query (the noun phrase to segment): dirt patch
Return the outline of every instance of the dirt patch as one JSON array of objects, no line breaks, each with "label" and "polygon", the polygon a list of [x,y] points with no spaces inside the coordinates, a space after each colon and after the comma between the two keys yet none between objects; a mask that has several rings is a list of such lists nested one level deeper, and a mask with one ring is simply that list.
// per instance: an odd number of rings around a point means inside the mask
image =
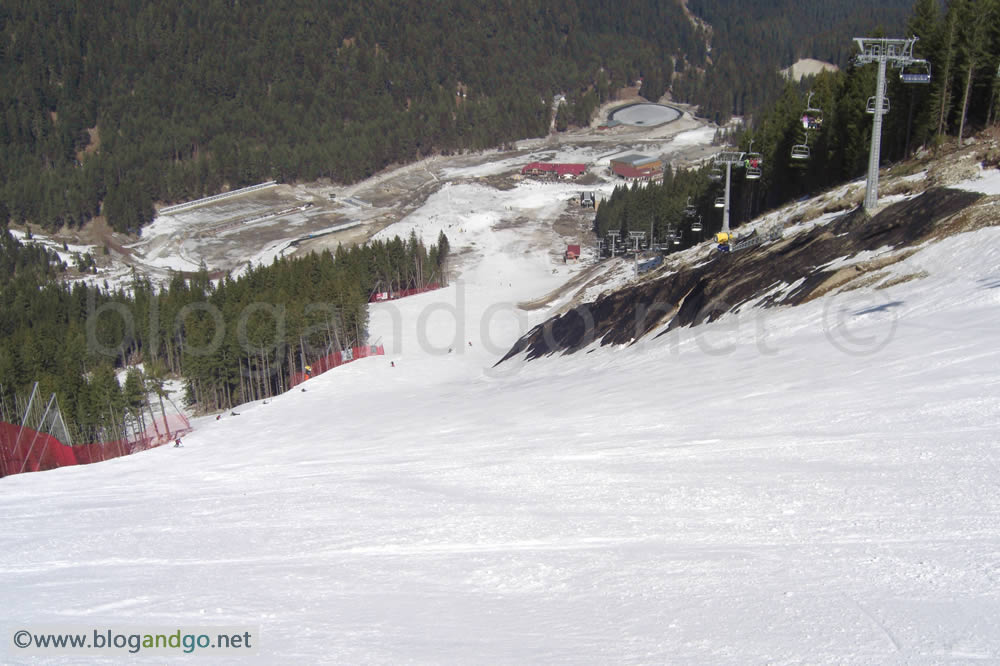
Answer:
[{"label": "dirt patch", "polygon": [[920,271],[915,273],[905,275],[890,279],[876,286],[876,289],[885,289],[900,284],[906,283],[915,280],[924,279],[930,275],[925,271]]},{"label": "dirt patch", "polygon": [[514,219],[502,220],[490,226],[492,231],[499,231],[520,228],[527,226],[532,221],[527,218],[522,216]]},{"label": "dirt patch", "polygon": [[[822,283],[817,286],[800,302],[804,303],[820,297],[850,282],[852,290],[872,285],[885,278],[886,274],[875,272],[910,257],[917,250],[910,250],[855,264],[838,270],[831,275]],[[867,278],[861,280],[857,279],[866,274]]]},{"label": "dirt patch", "polygon": [[89,138],[87,146],[85,146],[83,150],[77,152],[76,158],[81,163],[86,155],[95,153],[99,150],[101,143],[99,130],[97,126],[85,129]]},{"label": "dirt patch", "polygon": [[595,276],[603,275],[602,265],[596,264],[575,275],[575,276],[565,284],[539,298],[517,304],[519,309],[528,311],[540,309],[574,291],[585,289],[594,283]]}]

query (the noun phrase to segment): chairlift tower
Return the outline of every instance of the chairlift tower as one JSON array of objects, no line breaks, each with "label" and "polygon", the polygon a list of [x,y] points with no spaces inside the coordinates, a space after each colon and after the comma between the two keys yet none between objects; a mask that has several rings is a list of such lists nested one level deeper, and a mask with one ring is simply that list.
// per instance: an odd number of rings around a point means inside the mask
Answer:
[{"label": "chairlift tower", "polygon": [[713,161],[716,166],[722,165],[726,166],[725,188],[723,212],[723,220],[722,233],[729,233],[731,179],[732,166],[736,164],[737,166],[742,165],[745,159],[745,153],[738,151],[724,151],[717,154],[713,157]]},{"label": "chairlift tower", "polygon": [[913,48],[918,38],[914,37],[906,39],[868,38],[853,38],[861,52],[855,59],[856,64],[878,63],[878,73],[873,113],[874,118],[872,132],[864,207],[866,211],[873,211],[877,205],[882,121],[886,82],[886,68],[888,63],[897,68],[909,66],[926,65],[927,61],[912,57]]},{"label": "chairlift tower", "polygon": [[607,233],[610,243],[611,257],[614,258],[617,243],[617,239],[619,238],[620,234],[620,230],[609,230]]},{"label": "chairlift tower", "polygon": [[638,266],[639,246],[641,241],[645,238],[646,232],[644,231],[629,231],[629,237],[632,239],[634,247],[634,261],[635,275],[638,276]]}]

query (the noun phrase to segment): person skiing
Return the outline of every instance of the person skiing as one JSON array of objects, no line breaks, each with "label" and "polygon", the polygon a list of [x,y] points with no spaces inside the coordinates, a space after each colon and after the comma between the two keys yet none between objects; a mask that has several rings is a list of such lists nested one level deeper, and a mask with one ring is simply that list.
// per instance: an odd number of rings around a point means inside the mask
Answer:
[{"label": "person skiing", "polygon": [[175,439],[175,443],[174,448],[180,447],[182,446],[180,437],[178,437]]}]

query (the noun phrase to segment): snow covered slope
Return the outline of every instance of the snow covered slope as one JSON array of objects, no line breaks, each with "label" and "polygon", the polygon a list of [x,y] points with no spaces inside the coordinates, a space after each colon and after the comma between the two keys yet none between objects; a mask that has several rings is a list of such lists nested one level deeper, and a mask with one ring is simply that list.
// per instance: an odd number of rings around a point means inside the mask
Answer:
[{"label": "snow covered slope", "polygon": [[[910,257],[928,275],[880,289],[860,288],[789,308],[745,312],[639,344],[492,367],[512,343],[550,311],[519,311],[513,303],[546,294],[574,271],[518,242],[518,228],[485,233],[496,221],[469,219],[469,233],[481,236],[476,259],[447,289],[372,307],[372,337],[386,345],[387,357],[363,359],[313,379],[300,390],[199,423],[181,449],[164,448],[96,465],[14,476],[0,480],[0,578],[5,634],[36,627],[259,626],[259,654],[268,663],[957,663],[1000,661],[1000,354],[995,343],[1000,299],[1000,228],[990,227],[948,238]],[[432,238],[447,216],[426,212],[410,224]],[[27,664],[5,636],[0,660]],[[472,186],[450,194],[476,196]]]}]

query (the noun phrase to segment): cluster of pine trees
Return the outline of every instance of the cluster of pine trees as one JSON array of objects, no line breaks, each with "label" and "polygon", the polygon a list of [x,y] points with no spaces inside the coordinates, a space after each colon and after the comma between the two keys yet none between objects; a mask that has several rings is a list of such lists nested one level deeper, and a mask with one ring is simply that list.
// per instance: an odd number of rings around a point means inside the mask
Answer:
[{"label": "cluster of pine trees", "polygon": [[266,180],[355,182],[393,164],[408,162],[430,154],[493,148],[514,140],[548,133],[555,93],[566,92],[568,123],[588,123],[595,107],[644,72],[663,69],[665,61],[702,58],[705,39],[675,3],[651,3],[640,0],[506,0],[500,3],[477,0],[353,0],[332,5],[324,0],[178,0],[168,3],[7,0],[0,9],[0,221],[31,222],[48,229],[79,225],[102,213],[115,230],[133,232],[153,218],[154,204],[178,202]]},{"label": "cluster of pine trees", "polygon": [[[796,84],[786,80],[776,100],[733,134],[721,136],[720,141],[763,156],[763,174],[761,180],[745,180],[741,168],[733,168],[731,199],[731,226],[735,226],[765,210],[866,173],[872,130],[872,115],[867,113],[868,101],[876,93],[877,70],[874,64],[859,66],[850,63],[843,71],[822,73]],[[953,2],[943,9],[937,0],[917,0],[906,32],[917,37],[915,56],[930,61],[932,78],[927,85],[902,83],[899,70],[887,70],[890,111],[883,118],[881,153],[883,163],[903,159],[921,147],[933,148],[948,140],[959,141],[973,131],[998,122],[1000,107],[1000,2]],[[713,206],[724,185],[710,182],[708,165],[696,171],[667,172],[662,184],[621,187],[598,211],[594,228],[602,238],[609,229],[646,231],[653,225],[659,239],[671,228],[689,229],[691,220],[682,215],[688,196],[705,223],[705,234],[721,228],[721,211]],[[806,132],[801,120],[808,105],[822,110],[820,128]],[[809,144],[809,160],[791,160],[792,146]],[[700,240],[697,234],[686,233],[680,249]]]},{"label": "cluster of pine trees", "polygon": [[[448,240],[443,232],[429,248],[413,234],[405,241],[399,238],[300,258],[277,258],[271,265],[250,267],[241,275],[213,282],[204,271],[192,277],[175,276],[166,288],[158,291],[146,278],[135,275],[130,289],[108,290],[78,282],[68,284],[52,281],[59,257],[19,242],[5,229],[0,236],[0,266],[9,277],[0,288],[0,399],[10,405],[37,380],[42,394],[56,393],[67,420],[75,424],[77,442],[105,435],[129,414],[141,418],[146,389],[161,393],[164,377],[178,373],[188,381],[188,400],[201,410],[212,410],[274,395],[288,388],[289,375],[326,354],[367,343],[367,304],[374,289],[400,290],[447,282]],[[119,387],[114,368],[142,361],[147,375],[134,378],[138,386]]]},{"label": "cluster of pine trees", "polygon": [[874,3],[864,0],[839,0],[835,2],[816,2],[797,0],[776,0],[765,3],[736,2],[732,0],[688,0],[688,8],[712,27],[710,65],[706,68],[690,68],[678,76],[673,87],[674,98],[699,105],[699,115],[723,125],[733,116],[754,116],[770,107],[781,92],[784,82],[778,72],[803,58],[814,58],[845,68],[853,53],[852,38],[868,36],[878,29],[893,37],[901,36],[914,0],[890,0]]}]

